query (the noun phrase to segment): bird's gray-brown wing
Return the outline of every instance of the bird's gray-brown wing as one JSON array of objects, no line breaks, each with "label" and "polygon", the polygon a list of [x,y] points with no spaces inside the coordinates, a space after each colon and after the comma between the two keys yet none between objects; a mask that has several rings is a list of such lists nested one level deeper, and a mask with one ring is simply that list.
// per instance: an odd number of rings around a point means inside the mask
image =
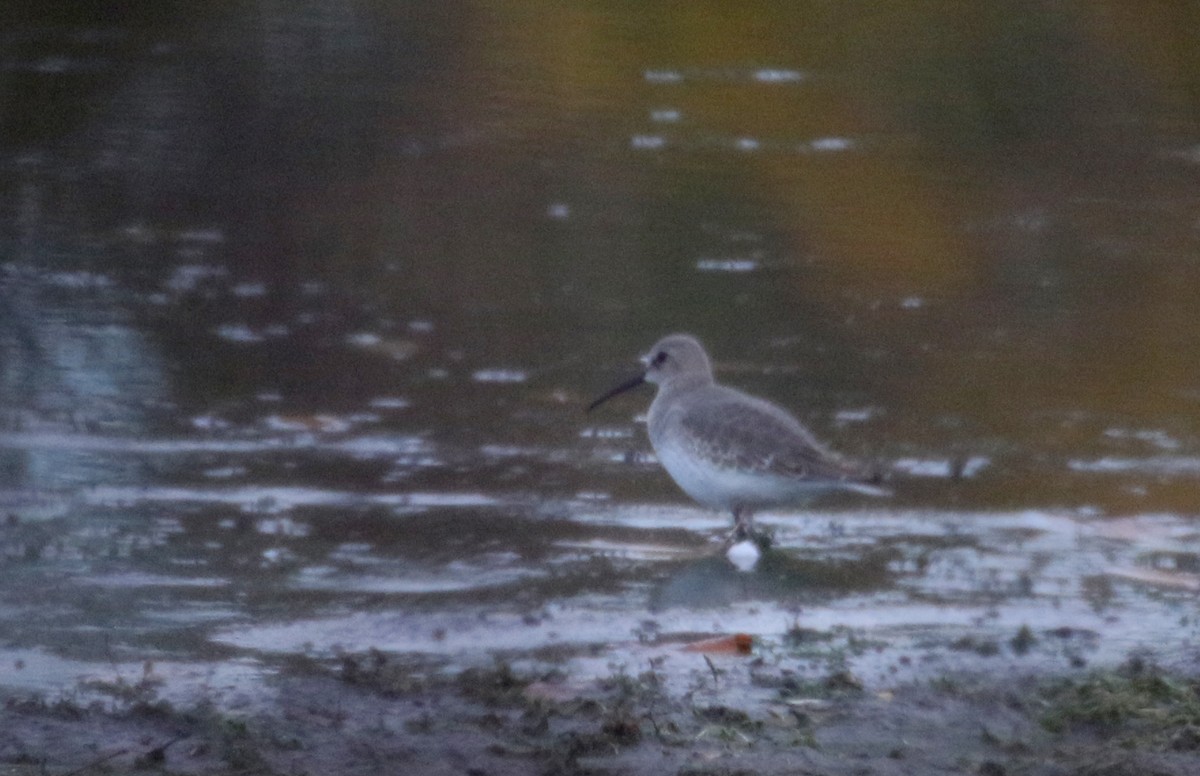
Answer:
[{"label": "bird's gray-brown wing", "polygon": [[818,481],[869,482],[874,478],[869,470],[828,450],[800,423],[777,407],[739,392],[722,392],[709,400],[697,403],[677,417],[677,429],[682,441],[699,455],[721,466],[797,479]]}]

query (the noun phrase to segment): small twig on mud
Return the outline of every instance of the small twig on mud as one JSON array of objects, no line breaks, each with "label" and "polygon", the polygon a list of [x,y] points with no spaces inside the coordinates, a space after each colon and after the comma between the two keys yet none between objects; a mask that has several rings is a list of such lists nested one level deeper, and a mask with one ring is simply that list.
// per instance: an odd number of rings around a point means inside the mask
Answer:
[{"label": "small twig on mud", "polygon": [[145,767],[150,764],[160,763],[164,761],[167,748],[188,736],[180,735],[168,740],[162,744],[152,748],[137,758],[135,762],[135,767]]},{"label": "small twig on mud", "polygon": [[652,713],[648,711],[642,716],[649,721],[653,728],[655,735],[660,741],[663,740],[663,736],[655,718]]},{"label": "small twig on mud", "polygon": [[61,775],[63,776],[75,776],[115,758],[127,753],[128,749],[121,749],[107,755],[103,756],[67,773]]},{"label": "small twig on mud", "polygon": [[714,678],[714,684],[719,683],[719,677],[720,671],[716,667],[710,658],[706,655],[702,655],[710,670]]}]

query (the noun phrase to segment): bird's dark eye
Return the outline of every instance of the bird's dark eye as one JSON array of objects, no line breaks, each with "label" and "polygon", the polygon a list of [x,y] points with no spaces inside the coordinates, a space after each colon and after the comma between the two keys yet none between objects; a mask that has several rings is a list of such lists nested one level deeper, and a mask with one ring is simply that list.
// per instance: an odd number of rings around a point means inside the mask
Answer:
[{"label": "bird's dark eye", "polygon": [[652,366],[658,366],[664,363],[667,358],[667,353],[664,351],[659,351],[652,359]]}]

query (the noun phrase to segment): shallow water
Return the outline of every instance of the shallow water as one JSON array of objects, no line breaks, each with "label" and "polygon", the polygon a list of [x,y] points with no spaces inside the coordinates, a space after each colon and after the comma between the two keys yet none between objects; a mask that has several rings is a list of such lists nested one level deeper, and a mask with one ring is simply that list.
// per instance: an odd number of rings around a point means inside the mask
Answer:
[{"label": "shallow water", "polygon": [[[1005,643],[1025,624],[1040,638],[1025,665],[1068,668],[1148,649],[1166,663],[1193,659],[1200,550],[1194,494],[1198,463],[1196,121],[1178,100],[1171,46],[1151,56],[1096,19],[1026,7],[1017,17],[1048,35],[1025,37],[1006,18],[909,4],[887,25],[809,4],[708,18],[643,11],[559,10],[465,4],[457,16],[434,6],[238,3],[187,20],[33,16],[5,34],[6,112],[38,117],[31,125],[5,121],[0,192],[0,507],[0,684],[49,693],[73,690],[83,678],[163,676],[165,695],[247,698],[286,656],[381,648],[451,668],[502,653],[574,660],[585,672],[643,660],[654,645],[701,634],[751,632],[766,655],[807,665],[783,646],[793,625],[883,645],[854,654],[855,671],[881,684],[989,659],[962,644]],[[587,416],[586,402],[627,373],[640,351],[668,330],[693,330],[711,347],[721,379],[789,406],[837,449],[894,465],[894,498],[842,498],[760,518],[776,545],[751,573],[737,572],[721,553],[729,518],[692,507],[655,463],[639,420],[650,395],[631,394]],[[1001,32],[977,53],[957,22]]]}]

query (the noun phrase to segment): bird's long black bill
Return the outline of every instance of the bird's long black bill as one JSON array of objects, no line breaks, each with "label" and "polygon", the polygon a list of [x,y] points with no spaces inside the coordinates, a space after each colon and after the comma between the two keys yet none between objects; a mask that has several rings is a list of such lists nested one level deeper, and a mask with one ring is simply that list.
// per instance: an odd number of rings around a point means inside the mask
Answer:
[{"label": "bird's long black bill", "polygon": [[646,382],[644,374],[639,374],[634,377],[618,385],[595,400],[587,407],[587,411],[590,412],[606,401],[622,393],[637,387]]}]

